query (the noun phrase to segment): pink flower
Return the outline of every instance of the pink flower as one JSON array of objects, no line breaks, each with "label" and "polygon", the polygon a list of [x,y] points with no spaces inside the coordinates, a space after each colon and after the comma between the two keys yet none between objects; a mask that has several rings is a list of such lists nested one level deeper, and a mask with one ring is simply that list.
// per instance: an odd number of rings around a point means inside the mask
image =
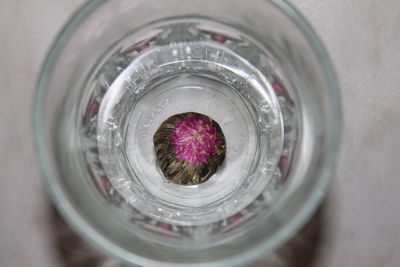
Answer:
[{"label": "pink flower", "polygon": [[224,43],[225,42],[227,38],[224,36],[220,34],[214,34],[211,36],[212,40],[222,43]]},{"label": "pink flower", "polygon": [[274,90],[276,93],[281,95],[285,93],[285,90],[282,84],[276,81],[274,82],[273,82],[272,86]]},{"label": "pink flower", "polygon": [[146,49],[150,47],[149,43],[145,43],[137,47],[137,51],[140,52],[141,52]]},{"label": "pink flower", "polygon": [[171,137],[171,143],[172,143],[174,152],[178,155],[179,160],[187,160],[189,164],[197,166],[201,163],[208,164],[207,157],[216,152],[217,148],[216,146],[221,142],[217,138],[217,129],[213,127],[211,121],[199,116],[192,116],[194,117],[185,118],[177,123]]}]

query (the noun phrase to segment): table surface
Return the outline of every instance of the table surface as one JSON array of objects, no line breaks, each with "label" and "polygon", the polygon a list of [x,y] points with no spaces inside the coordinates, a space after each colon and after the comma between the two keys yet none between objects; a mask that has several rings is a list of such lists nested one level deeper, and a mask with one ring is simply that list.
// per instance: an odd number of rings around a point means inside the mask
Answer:
[{"label": "table surface", "polygon": [[[400,141],[399,137],[400,127],[400,0],[291,0],[310,22],[320,36],[333,60],[340,81],[344,118],[344,126],[340,157],[330,190],[321,208],[302,231],[278,250],[252,265],[257,266],[297,267],[378,266],[392,267],[400,266],[400,204]],[[34,92],[34,84],[42,62],[56,34],[71,14],[85,2],[81,0],[32,0],[28,1],[0,0],[0,7],[0,124],[0,176],[2,180],[0,191],[0,266],[39,266],[43,267],[96,266],[122,266],[118,261],[102,255],[75,234],[59,216],[53,207],[41,181],[31,139],[31,102]]]}]

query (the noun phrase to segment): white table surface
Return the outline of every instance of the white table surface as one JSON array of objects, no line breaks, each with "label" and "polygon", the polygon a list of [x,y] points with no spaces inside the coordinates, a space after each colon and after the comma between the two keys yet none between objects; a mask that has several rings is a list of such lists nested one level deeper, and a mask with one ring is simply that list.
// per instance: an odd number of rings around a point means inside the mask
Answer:
[{"label": "white table surface", "polygon": [[[344,129],[340,157],[332,185],[323,206],[305,229],[288,243],[274,253],[257,262],[252,266],[291,267],[353,267],[400,266],[400,57],[400,0],[292,0],[313,26],[323,41],[335,64],[341,85],[344,119]],[[43,59],[56,34],[70,16],[84,1],[80,0],[0,0],[0,196],[0,266],[10,267],[19,266],[57,267],[84,266],[123,266],[117,261],[103,256],[89,246],[71,231],[55,211],[41,181],[32,145],[30,124],[32,99],[35,81]]]}]

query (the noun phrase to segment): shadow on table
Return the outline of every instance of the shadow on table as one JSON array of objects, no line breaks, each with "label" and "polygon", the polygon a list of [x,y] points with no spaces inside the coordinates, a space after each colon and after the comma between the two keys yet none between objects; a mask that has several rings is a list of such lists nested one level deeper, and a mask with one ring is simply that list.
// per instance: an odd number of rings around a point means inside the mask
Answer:
[{"label": "shadow on table", "polygon": [[[324,211],[327,203],[324,203],[318,210],[307,224],[291,239],[274,252],[250,265],[250,267],[316,267],[315,262],[316,255],[320,252],[320,248],[324,241],[324,228],[323,221]],[[62,264],[66,267],[119,267],[126,266],[113,259],[101,253],[90,245],[71,229],[53,206],[50,207],[51,222],[54,240],[54,246],[56,253],[59,257]]]},{"label": "shadow on table", "polygon": [[304,227],[292,238],[273,252],[252,264],[249,266],[252,267],[317,267],[317,263],[315,261],[325,241],[326,225],[324,225],[324,212],[328,204],[326,200]]},{"label": "shadow on table", "polygon": [[111,258],[103,254],[93,247],[87,241],[82,239],[65,221],[53,205],[49,209],[51,221],[50,225],[52,226],[55,252],[59,259],[61,266],[70,267],[126,267],[126,266]]}]

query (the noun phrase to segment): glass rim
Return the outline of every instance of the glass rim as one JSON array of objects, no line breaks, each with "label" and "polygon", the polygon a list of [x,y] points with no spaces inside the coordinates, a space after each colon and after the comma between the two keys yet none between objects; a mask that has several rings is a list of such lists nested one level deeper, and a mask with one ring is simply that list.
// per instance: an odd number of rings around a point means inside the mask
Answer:
[{"label": "glass rim", "polygon": [[[176,263],[170,264],[151,259],[134,254],[120,247],[97,231],[88,222],[70,202],[61,185],[53,178],[57,176],[51,165],[49,156],[44,148],[46,147],[43,116],[46,90],[52,71],[63,48],[69,38],[84,20],[92,14],[92,12],[108,0],[97,0],[88,2],[82,6],[72,15],[54,40],[46,56],[37,80],[35,96],[32,111],[32,124],[35,150],[36,150],[43,180],[56,206],[68,223],[82,236],[96,246],[110,255],[115,256],[126,262],[144,265],[161,264],[175,266],[199,266],[205,263]],[[255,247],[249,249],[238,255],[228,258],[223,258],[206,264],[212,266],[231,265],[248,262],[277,247],[290,238],[313,214],[323,199],[331,177],[339,151],[342,115],[340,101],[339,84],[331,61],[322,43],[313,29],[301,14],[290,4],[282,0],[262,0],[272,3],[288,17],[301,32],[309,43],[321,64],[330,90],[326,91],[329,95],[332,108],[329,113],[332,118],[333,127],[333,133],[328,145],[328,152],[320,169],[321,173],[314,190],[291,220],[287,222],[270,238],[263,241]]]}]

